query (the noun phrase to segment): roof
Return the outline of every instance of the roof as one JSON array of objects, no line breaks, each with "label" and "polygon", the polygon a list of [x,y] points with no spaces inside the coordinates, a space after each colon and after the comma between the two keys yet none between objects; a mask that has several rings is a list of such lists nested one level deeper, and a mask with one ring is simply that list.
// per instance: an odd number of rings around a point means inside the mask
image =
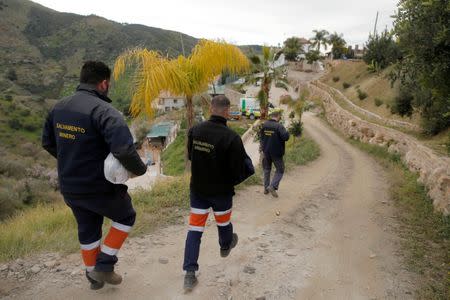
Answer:
[{"label": "roof", "polygon": [[161,137],[165,137],[169,136],[171,129],[174,125],[174,123],[172,122],[160,122],[160,123],[153,125],[150,131],[147,135],[147,138],[154,138]]}]

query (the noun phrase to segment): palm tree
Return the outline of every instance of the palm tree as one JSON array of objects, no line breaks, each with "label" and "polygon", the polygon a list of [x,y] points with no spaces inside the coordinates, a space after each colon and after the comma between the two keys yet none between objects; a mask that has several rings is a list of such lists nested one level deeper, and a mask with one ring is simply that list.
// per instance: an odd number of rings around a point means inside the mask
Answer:
[{"label": "palm tree", "polygon": [[184,95],[186,99],[186,115],[188,131],[193,125],[194,114],[193,97],[208,89],[208,84],[225,70],[232,74],[239,74],[249,70],[249,61],[239,48],[223,41],[200,40],[188,57],[183,56],[173,59],[169,59],[154,51],[140,48],[125,51],[116,60],[114,68],[114,79],[118,80],[128,68],[135,70],[133,95],[130,107],[131,116],[135,117],[143,113],[150,117],[154,115],[154,103],[162,91],[166,91],[178,95]]},{"label": "palm tree", "polygon": [[344,39],[342,34],[338,34],[337,32],[333,32],[335,33],[329,35],[328,40],[328,41],[332,46],[332,58],[339,57],[341,57],[345,50],[346,42]]},{"label": "palm tree", "polygon": [[328,41],[327,37],[329,33],[328,31],[324,30],[313,30],[313,31],[315,34],[315,36],[311,39],[312,43],[313,46],[317,48],[317,51],[321,51],[320,50],[321,45],[323,45],[326,51]]},{"label": "palm tree", "polygon": [[257,67],[259,71],[263,73],[263,76],[261,84],[261,88],[257,95],[260,105],[261,115],[261,119],[266,119],[268,114],[269,106],[269,95],[272,81],[275,76],[276,71],[270,66],[273,61],[274,55],[269,47],[263,46],[262,51],[263,55],[262,60],[258,59],[252,59],[252,61],[257,62]]}]

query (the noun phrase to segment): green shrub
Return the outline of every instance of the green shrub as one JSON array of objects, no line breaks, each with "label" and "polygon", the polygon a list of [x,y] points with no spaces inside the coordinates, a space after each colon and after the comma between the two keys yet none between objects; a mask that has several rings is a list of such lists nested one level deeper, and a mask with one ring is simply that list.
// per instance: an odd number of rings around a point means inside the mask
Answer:
[{"label": "green shrub", "polygon": [[391,113],[396,114],[403,116],[411,116],[413,111],[412,103],[414,99],[414,98],[410,90],[404,87],[401,87],[398,96],[396,96],[392,105],[391,109]]},{"label": "green shrub", "polygon": [[367,93],[362,91],[358,88],[357,90],[358,98],[361,100],[363,100],[368,97]]},{"label": "green shrub", "polygon": [[343,84],[343,88],[346,89],[350,87],[352,85],[350,83],[344,82]]},{"label": "green shrub", "polygon": [[0,157],[0,175],[3,175],[7,177],[22,178],[26,176],[26,165],[23,161],[19,160],[14,160],[7,157]]},{"label": "green shrub", "polygon": [[337,82],[341,79],[340,78],[339,76],[335,76],[331,79],[335,82]]},{"label": "green shrub", "polygon": [[8,125],[10,128],[18,130],[22,128],[23,124],[22,123],[18,118],[14,117],[8,120]]},{"label": "green shrub", "polygon": [[290,134],[291,134],[296,137],[297,137],[301,136],[303,129],[303,124],[302,122],[297,120],[293,120],[291,123],[289,128],[288,129]]},{"label": "green shrub", "polygon": [[384,102],[380,99],[379,98],[375,98],[374,102],[377,107],[381,106]]},{"label": "green shrub", "polygon": [[287,91],[288,91],[288,88],[286,84],[280,81],[278,81],[278,83],[277,81],[275,85],[277,88],[281,88]]}]

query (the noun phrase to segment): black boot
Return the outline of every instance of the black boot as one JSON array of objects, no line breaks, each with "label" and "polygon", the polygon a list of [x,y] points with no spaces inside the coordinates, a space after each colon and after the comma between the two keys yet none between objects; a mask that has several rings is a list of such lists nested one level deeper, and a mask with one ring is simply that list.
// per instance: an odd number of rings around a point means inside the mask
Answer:
[{"label": "black boot", "polygon": [[86,269],[85,275],[90,284],[90,289],[94,290],[98,290],[104,287],[104,282],[97,281],[89,277],[88,274],[89,273]]},{"label": "black boot", "polygon": [[184,288],[185,292],[191,292],[196,285],[197,285],[198,281],[195,275],[195,271],[187,271],[185,276],[184,279]]},{"label": "black boot", "polygon": [[227,257],[230,253],[233,248],[237,245],[238,241],[238,235],[235,233],[233,233],[233,236],[231,244],[228,248],[222,248],[220,249],[220,253],[221,257]]}]

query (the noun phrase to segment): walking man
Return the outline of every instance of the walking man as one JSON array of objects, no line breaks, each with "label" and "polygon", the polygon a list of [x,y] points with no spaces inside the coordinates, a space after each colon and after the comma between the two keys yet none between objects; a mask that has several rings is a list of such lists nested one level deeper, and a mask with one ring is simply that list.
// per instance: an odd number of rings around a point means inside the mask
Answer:
[{"label": "walking man", "polygon": [[211,207],[217,224],[221,257],[227,257],[238,242],[238,235],[233,232],[233,227],[230,221],[232,210],[232,200],[234,193],[234,186],[238,184],[253,174],[254,170],[250,159],[246,153],[240,136],[227,127],[227,120],[229,116],[230,102],[225,96],[215,96],[211,102],[211,118],[190,129],[188,136],[188,153],[191,164],[190,202],[191,208],[189,223],[189,228],[186,241],[183,269],[186,273],[184,280],[184,288],[186,292],[191,291],[197,283],[197,279],[195,273],[199,268],[198,262],[201,239]]},{"label": "walking man", "polygon": [[[273,197],[279,197],[277,192],[281,180],[283,176],[285,167],[284,164],[283,157],[285,153],[285,142],[289,140],[289,134],[283,125],[279,123],[281,117],[281,113],[279,110],[275,110],[270,113],[270,119],[263,124],[260,134],[261,138],[261,143],[260,147],[263,157],[262,163],[264,175],[264,194],[271,193]],[[271,182],[271,175],[272,163],[275,167],[275,173]]]},{"label": "walking man", "polygon": [[[86,269],[86,276],[91,285],[91,289],[101,289],[105,282],[116,285],[121,283],[122,277],[114,272],[114,266],[118,260],[116,255],[127,237],[135,221],[136,214],[127,191],[127,186],[120,184],[113,184],[106,180],[104,174],[104,161],[110,152],[116,157],[127,170],[135,176],[144,174],[147,168],[140,158],[136,151],[130,131],[121,114],[110,105],[111,100],[107,96],[111,71],[104,63],[97,61],[88,61],[83,65],[80,76],[80,84],[74,94],[59,101],[49,113],[43,130],[42,145],[57,160],[60,189],[66,203],[71,208],[78,225],[78,236],[81,247],[81,253]],[[112,219],[112,227],[101,245],[103,217]]]}]

